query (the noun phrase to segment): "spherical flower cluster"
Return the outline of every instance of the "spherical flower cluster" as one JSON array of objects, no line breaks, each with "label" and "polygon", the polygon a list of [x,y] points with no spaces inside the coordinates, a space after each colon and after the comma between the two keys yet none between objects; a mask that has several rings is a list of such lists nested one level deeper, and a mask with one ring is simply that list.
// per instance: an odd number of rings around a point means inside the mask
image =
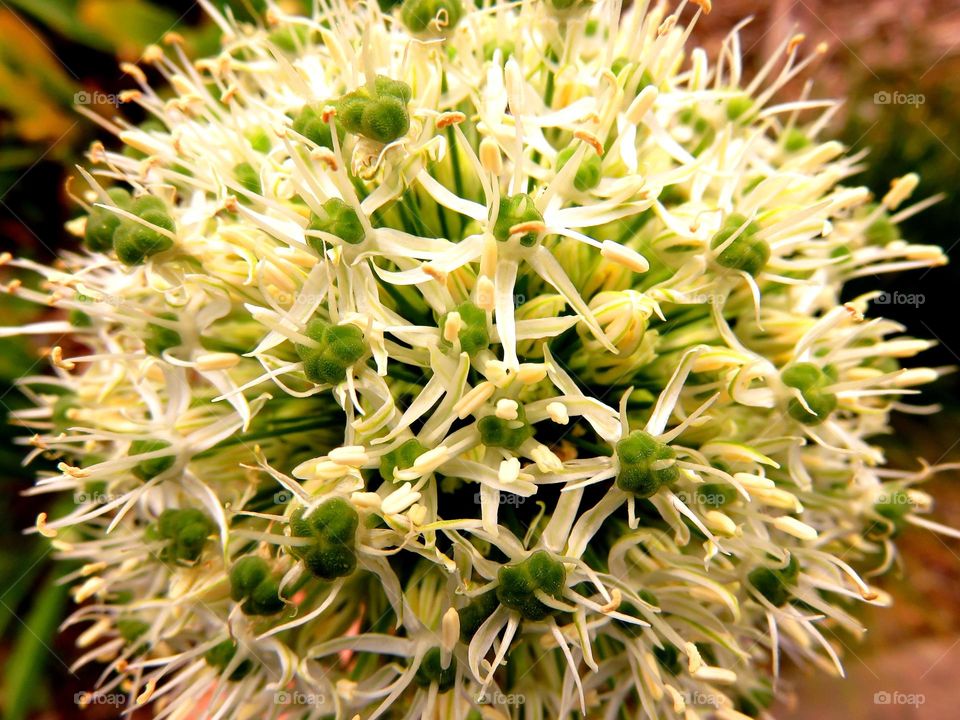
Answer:
[{"label": "spherical flower cluster", "polygon": [[930,497],[913,487],[932,473],[889,470],[876,443],[895,410],[925,412],[906,399],[940,372],[900,364],[931,345],[870,312],[875,293],[840,301],[846,280],[945,262],[939,248],[904,242],[896,225],[927,203],[902,209],[918,178],[900,177],[878,202],[853,180],[861,159],[820,136],[834,103],[781,99],[781,90],[815,59],[794,36],[749,80],[743,76],[736,32],[713,63],[686,41],[709,4],[565,0],[405,0],[401,5],[321,0],[313,17],[290,16],[271,3],[259,25],[205,5],[224,33],[222,53],[194,63],[173,34],[144,56],[166,89],[152,88],[141,67],[124,66],[140,87],[123,95],[150,119],[95,118],[122,142],[91,147],[81,187],[67,188],[85,212],[69,226],[83,244],[51,266],[3,258],[31,277],[6,289],[63,313],[19,331],[60,338],[48,352],[55,372],[21,381],[36,407],[17,416],[32,432],[32,456],[54,460],[34,491],[74,494],[73,510],[35,524],[63,557],[83,564],[72,576],[82,663],[105,663],[100,693],[124,692],[159,718],[738,718],[761,716],[775,695],[781,657],[841,672],[834,633],[862,631],[849,601],[884,603],[887,597],[864,579],[891,566],[895,536],[908,522],[933,528]]}]

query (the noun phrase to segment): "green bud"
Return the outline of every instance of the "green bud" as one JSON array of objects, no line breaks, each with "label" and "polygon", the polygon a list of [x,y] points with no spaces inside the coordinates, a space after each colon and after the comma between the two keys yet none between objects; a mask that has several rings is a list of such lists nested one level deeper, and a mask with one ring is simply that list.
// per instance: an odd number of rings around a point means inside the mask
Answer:
[{"label": "green bud", "polygon": [[271,578],[268,564],[264,559],[256,556],[247,556],[235,563],[229,573],[231,588],[231,598],[238,602],[242,601],[241,611],[248,615],[271,615],[280,611],[285,604],[279,597],[279,587],[276,581]]},{"label": "green bud", "polygon": [[133,618],[119,618],[116,623],[117,630],[120,635],[127,644],[133,644],[145,634],[149,631],[150,626],[147,622]]},{"label": "green bud", "polygon": [[[84,240],[87,249],[94,252],[108,252],[113,246],[113,235],[123,220],[120,216],[113,212],[104,208],[93,207],[87,219]],[[107,192],[113,204],[122,209],[130,209],[132,199],[128,191],[121,188],[111,188]]]},{"label": "green bud", "polygon": [[[743,271],[754,276],[766,266],[770,256],[770,249],[765,240],[756,237],[760,229],[755,223],[750,222],[747,226],[715,259],[718,264],[729,269]],[[714,236],[711,242],[711,249],[717,249],[729,240],[748,220],[744,215],[734,213],[727,217],[722,227]]]},{"label": "green bud", "polygon": [[[490,338],[487,326],[487,313],[470,301],[466,301],[455,308],[462,322],[462,326],[458,332],[458,337],[462,351],[473,357],[480,351],[489,347],[490,343]],[[444,316],[440,324],[441,329],[445,324],[448,316]]]},{"label": "green bud", "polygon": [[[500,199],[498,215],[492,231],[495,238],[504,243],[510,238],[511,228],[521,223],[534,222],[543,222],[543,217],[537,209],[533,200],[529,195],[523,193],[510,196],[504,196]],[[531,232],[520,236],[520,244],[526,247],[531,247],[536,243],[537,235]]]},{"label": "green bud", "polygon": [[766,567],[760,567],[750,572],[748,576],[749,581],[759,593],[773,605],[777,607],[783,606],[790,597],[790,592],[784,581],[778,573]]},{"label": "green bud", "polygon": [[793,153],[801,151],[810,145],[810,140],[804,132],[797,128],[792,128],[784,134],[782,138],[784,149],[788,152]]},{"label": "green bud", "polygon": [[679,476],[679,470],[675,464],[676,452],[668,445],[661,442],[645,431],[637,430],[618,442],[615,450],[619,467],[616,483],[620,489],[642,499],[651,497],[663,487],[676,481]]},{"label": "green bud", "polygon": [[[582,192],[586,192],[594,188],[599,184],[602,174],[600,157],[596,153],[588,151],[584,156],[575,174],[574,183],[575,188]],[[557,173],[561,170],[571,158],[576,151],[576,147],[570,146],[559,152],[557,160]]]},{"label": "green bud", "polygon": [[405,27],[412,33],[418,35],[444,36],[453,30],[460,21],[464,13],[464,9],[461,0],[405,0],[402,5],[400,16]]},{"label": "green bud", "polygon": [[196,562],[202,553],[204,547],[214,529],[214,525],[204,513],[194,508],[166,509],[159,518],[157,530],[161,537],[171,541],[163,554],[163,558],[175,561]]},{"label": "green bud", "polygon": [[249,597],[241,606],[241,611],[246,615],[265,616],[273,615],[283,610],[284,602],[279,596],[279,584],[274,579],[267,579],[255,587]]},{"label": "green bud", "polygon": [[[305,137],[318,146],[333,149],[333,143],[330,123],[323,120],[323,102],[312,105],[305,105],[294,117],[292,127],[295,132]],[[342,122],[338,114],[333,126],[337,127],[338,136],[342,141],[343,135]]]},{"label": "green bud", "polygon": [[295,25],[291,26],[281,27],[270,32],[269,36],[269,40],[282,50],[292,54],[298,52],[309,44],[311,31],[308,27],[301,25]]},{"label": "green bud", "polygon": [[231,588],[231,599],[239,601],[249,596],[255,587],[268,578],[270,573],[268,564],[264,559],[256,556],[246,556],[234,564],[229,571],[229,577]]},{"label": "green bud", "polygon": [[[173,246],[173,241],[154,228],[146,226],[132,220],[124,219],[113,235],[113,246],[118,258],[126,265],[140,265],[153,255],[168,250]],[[175,223],[168,213],[166,204],[157,197],[146,195],[133,201],[130,211],[146,222],[157,227],[172,232],[176,231]]]},{"label": "green bud", "polygon": [[407,133],[409,129],[409,114],[404,101],[392,95],[387,95],[367,104],[362,113],[360,134],[370,139],[386,144],[392,142]]},{"label": "green bud", "polygon": [[461,639],[468,643],[481,626],[497,608],[499,603],[496,591],[488,591],[470,601],[466,606],[458,610]]},{"label": "green bud", "polygon": [[415,682],[422,687],[428,687],[435,682],[438,686],[438,692],[442,694],[452,689],[456,680],[456,660],[451,656],[449,665],[445,670],[441,665],[441,648],[434,647],[426,652],[415,675]]},{"label": "green bud", "polygon": [[890,219],[889,214],[884,211],[874,220],[870,224],[864,232],[865,239],[869,245],[878,246],[884,246],[901,238],[901,234],[898,228]]},{"label": "green bud", "polygon": [[377,75],[375,79],[375,90],[378,96],[392,96],[398,99],[405,104],[411,101],[412,95],[412,91],[410,87],[407,83],[382,75]]},{"label": "green bud", "polygon": [[291,531],[294,536],[313,539],[313,544],[306,546],[291,546],[291,553],[300,558],[314,575],[324,580],[331,580],[352,574],[356,567],[356,534],[359,524],[359,514],[349,502],[341,498],[331,498],[321,504],[304,518],[304,510],[298,510],[291,519]]},{"label": "green bud", "polygon": [[319,318],[315,318],[309,322],[305,331],[306,335],[319,344],[319,348],[302,345],[296,345],[296,351],[304,365],[304,372],[308,380],[317,384],[337,384],[346,378],[346,369],[359,361],[366,351],[361,330],[354,325],[333,325]]},{"label": "green bud", "polygon": [[[132,471],[135,476],[144,481],[150,480],[171,468],[175,464],[176,458],[174,453],[143,460],[133,467]],[[158,439],[134,440],[128,452],[128,456],[134,456],[166,449],[171,447],[171,443]]]},{"label": "green bud", "polygon": [[516,451],[525,441],[533,436],[535,429],[527,422],[524,408],[522,404],[518,406],[518,417],[513,420],[506,420],[493,415],[485,416],[478,421],[477,425],[481,438],[481,442],[488,447],[498,447]]},{"label": "green bud", "polygon": [[751,111],[754,106],[754,100],[746,95],[731,98],[727,103],[726,110],[727,117],[731,121],[735,121],[745,116]]},{"label": "green bud", "polygon": [[273,144],[267,132],[261,127],[256,127],[246,132],[245,136],[253,149],[260,153],[267,154],[272,148]]},{"label": "green bud", "polygon": [[70,410],[78,407],[77,399],[75,394],[71,393],[59,396],[52,408],[51,420],[56,431],[61,432],[65,431],[72,424],[68,414]]},{"label": "green bud", "polygon": [[262,185],[258,171],[248,162],[244,162],[235,166],[233,170],[234,175],[241,186],[253,193],[258,194],[262,194]]},{"label": "green bud", "polygon": [[559,600],[562,596],[566,581],[566,572],[562,563],[552,558],[548,552],[540,550],[533,553],[529,558],[516,564],[500,567],[498,574],[497,598],[502,605],[521,614],[524,619],[535,621],[543,620],[557,611],[541,602],[535,594],[538,590]]},{"label": "green bud", "polygon": [[360,88],[341,97],[336,104],[336,116],[347,131],[356,134],[361,133],[363,113],[367,106],[373,101],[365,88]]},{"label": "green bud", "polygon": [[[349,244],[360,244],[365,238],[365,231],[357,213],[351,206],[341,199],[333,197],[327,200],[322,204],[323,215],[312,214],[308,229],[329,233]],[[324,253],[323,242],[320,238],[308,237],[308,243],[320,254]]]},{"label": "green bud", "polygon": [[797,421],[807,425],[816,425],[822,423],[836,408],[838,403],[835,395],[821,389],[836,380],[835,371],[830,368],[822,370],[813,363],[803,362],[791,365],[781,372],[781,379],[785,385],[799,390],[809,410],[795,397],[791,398],[788,404],[788,414]]},{"label": "green bud", "polygon": [[[164,351],[182,345],[182,339],[178,331],[165,326],[153,323],[148,323],[146,329],[146,336],[144,340],[144,344],[148,353],[153,356],[160,357]],[[162,319],[175,322],[178,318],[172,313],[166,312],[158,316]]]},{"label": "green bud", "polygon": [[382,456],[380,464],[380,473],[382,478],[391,482],[396,482],[394,475],[395,471],[409,469],[417,458],[427,450],[415,438],[411,438]]},{"label": "green bud", "polygon": [[[204,658],[207,664],[222,671],[230,664],[236,654],[237,646],[233,641],[227,639],[207,650],[204,654]],[[243,659],[231,673],[227,680],[234,682],[241,680],[249,674],[253,669],[253,663],[248,659]]]},{"label": "green bud", "polygon": [[595,0],[545,0],[545,4],[558,18],[567,19],[583,14],[593,7]]},{"label": "green bud", "polygon": [[795,584],[799,573],[799,563],[792,554],[787,564],[784,568],[770,568],[762,566],[748,573],[748,580],[761,595],[776,607],[782,607],[790,598],[789,586]]}]

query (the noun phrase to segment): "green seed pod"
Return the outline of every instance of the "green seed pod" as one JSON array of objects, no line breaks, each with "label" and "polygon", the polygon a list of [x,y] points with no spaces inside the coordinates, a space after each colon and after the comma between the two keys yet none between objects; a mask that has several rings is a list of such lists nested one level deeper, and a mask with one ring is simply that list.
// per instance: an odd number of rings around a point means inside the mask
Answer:
[{"label": "green seed pod", "polygon": [[362,128],[362,120],[364,111],[373,101],[365,88],[360,88],[344,95],[336,102],[336,116],[348,133],[359,134]]},{"label": "green seed pod", "polygon": [[566,581],[566,572],[562,563],[552,558],[548,551],[538,550],[525,560],[515,564],[501,567],[498,573],[497,597],[502,605],[521,614],[524,619],[534,621],[543,620],[557,611],[546,605],[535,596],[537,590],[559,600],[562,596]]},{"label": "green seed pod", "polygon": [[896,224],[891,221],[888,213],[885,211],[869,224],[864,233],[864,237],[869,245],[882,247],[901,238],[901,234]]},{"label": "green seed pod", "polygon": [[[322,208],[324,215],[312,214],[308,229],[329,233],[349,244],[360,244],[365,238],[365,231],[357,213],[349,204],[339,198],[330,198],[324,202]],[[319,254],[324,252],[323,242],[320,238],[308,237],[308,242]]]},{"label": "green seed pod", "polygon": [[409,469],[417,458],[427,450],[417,439],[411,438],[382,456],[379,469],[381,477],[385,480],[391,482],[396,482],[394,475],[395,471]]},{"label": "green seed pod", "polygon": [[291,519],[291,531],[294,536],[313,539],[313,544],[308,546],[291,546],[291,553],[301,559],[314,575],[324,580],[331,580],[352,574],[356,567],[356,534],[359,524],[359,514],[349,502],[341,498],[331,498],[321,504],[304,518],[304,510],[298,510]]},{"label": "green seed pod", "polygon": [[253,149],[258,152],[264,154],[268,153],[272,149],[273,144],[267,132],[261,127],[254,127],[246,132],[245,136]]},{"label": "green seed pod", "polygon": [[648,498],[654,495],[663,487],[671,484],[679,478],[679,470],[674,461],[676,457],[675,451],[666,444],[659,441],[645,431],[637,430],[618,442],[615,450],[619,468],[616,481],[618,488],[639,498]]},{"label": "green seed pod", "polygon": [[672,675],[676,676],[682,671],[683,667],[679,650],[674,644],[666,643],[661,647],[657,647],[653,648],[653,653],[658,662],[665,671]]},{"label": "green seed pod", "polygon": [[[175,464],[176,458],[175,454],[170,454],[144,460],[133,467],[132,471],[135,476],[144,481],[150,480],[171,468]],[[128,452],[129,457],[162,450],[172,447],[170,442],[158,439],[134,440]]]},{"label": "green seed pod", "polygon": [[[756,237],[760,229],[756,224],[750,222],[744,230],[726,247],[715,258],[717,264],[730,269],[742,271],[754,276],[766,266],[770,256],[770,247],[763,239]],[[722,227],[714,236],[711,242],[711,248],[716,249],[725,244],[730,237],[737,233],[748,220],[745,216],[735,213],[728,216]]]},{"label": "green seed pod", "polygon": [[[574,182],[575,188],[582,192],[586,192],[596,187],[602,178],[601,159],[596,153],[588,151],[583,157],[575,175]],[[561,170],[571,158],[576,151],[576,147],[570,146],[561,151],[557,158],[557,173]]]},{"label": "green seed pod", "polygon": [[773,605],[777,607],[783,606],[790,597],[789,589],[780,574],[766,567],[760,567],[750,572],[748,576],[749,581],[759,593]]},{"label": "green seed pod", "polygon": [[361,330],[353,325],[333,325],[319,318],[314,318],[307,326],[305,334],[319,344],[319,348],[297,345],[296,350],[304,365],[304,372],[308,380],[317,384],[336,384],[346,379],[346,369],[359,361],[366,351]]},{"label": "green seed pod", "polygon": [[492,615],[499,605],[496,591],[488,591],[471,600],[466,606],[458,610],[461,640],[468,642],[479,629],[482,624]]},{"label": "green seed pod", "polygon": [[[323,111],[324,103],[317,103],[312,105],[305,105],[294,117],[292,127],[294,131],[303,136],[318,146],[333,149],[332,133],[330,123],[323,120]],[[343,122],[338,112],[333,126],[337,129],[338,138],[342,141],[344,135]]]},{"label": "green seed pod", "polygon": [[830,368],[821,369],[813,363],[804,362],[791,365],[781,372],[781,379],[785,385],[799,390],[807,407],[796,398],[791,398],[788,403],[788,414],[797,421],[807,425],[816,425],[822,423],[836,408],[838,403],[835,395],[824,391],[823,388],[836,380],[835,372]]},{"label": "green seed pod", "polygon": [[482,418],[476,423],[481,437],[481,442],[488,447],[499,447],[515,451],[528,439],[534,435],[534,429],[527,421],[523,405],[519,405],[516,420],[506,420],[493,415],[489,415]]},{"label": "green seed pod", "polygon": [[229,577],[231,588],[231,598],[235,601],[239,601],[249,596],[260,583],[267,579],[270,573],[268,564],[264,559],[256,556],[246,556],[234,564],[229,571]]},{"label": "green seed pod", "polygon": [[[218,644],[207,650],[204,654],[204,658],[207,664],[222,671],[228,666],[235,656],[237,649],[236,643],[228,639]],[[228,678],[229,681],[234,682],[241,680],[249,674],[253,669],[253,663],[248,659],[243,659],[231,673]]]},{"label": "green seed pod", "polygon": [[595,0],[545,0],[545,3],[554,15],[561,19],[569,19],[582,14],[588,11],[593,7]]},{"label": "green seed pod", "polygon": [[806,134],[801,130],[797,128],[791,128],[782,136],[782,140],[784,148],[787,152],[794,153],[798,152],[806,148],[810,145],[810,140]]},{"label": "green seed pod", "polygon": [[[144,340],[145,348],[150,355],[160,357],[164,351],[182,345],[182,338],[178,331],[155,323],[148,323],[146,329],[146,336]],[[159,315],[161,319],[174,322],[177,321],[176,315],[170,312],[166,312]]]},{"label": "green seed pod", "polygon": [[273,615],[283,610],[284,602],[279,596],[279,584],[274,579],[267,579],[255,587],[249,597],[241,606],[241,611],[246,615],[265,616]]},{"label": "green seed pod", "polygon": [[[465,301],[455,308],[463,324],[458,332],[458,337],[462,351],[473,357],[480,351],[489,347],[490,343],[490,338],[487,326],[487,313],[470,301]],[[448,316],[444,316],[440,324],[441,329],[445,324]]]},{"label": "green seed pod", "polygon": [[117,631],[127,644],[132,644],[148,632],[150,625],[144,621],[133,618],[119,618],[116,623]]},{"label": "green seed pod", "polygon": [[451,656],[449,665],[445,670],[441,665],[441,648],[434,647],[427,651],[423,658],[414,678],[416,683],[423,687],[428,687],[435,682],[438,686],[438,692],[442,694],[452,689],[456,680],[456,661]]},{"label": "green seed pod", "polygon": [[377,75],[375,79],[375,91],[378,96],[392,96],[398,99],[405,104],[411,101],[412,95],[412,90],[407,83],[382,75]]},{"label": "green seed pod", "polygon": [[158,519],[157,530],[159,535],[170,542],[162,555],[163,559],[192,563],[198,560],[214,528],[213,524],[204,513],[194,508],[166,509]]},{"label": "green seed pod", "polygon": [[428,35],[436,37],[443,37],[450,33],[462,19],[464,10],[461,0],[404,0],[400,12],[401,20],[408,31],[416,35]]},{"label": "green seed pod", "polygon": [[394,141],[408,132],[409,128],[409,114],[405,102],[392,95],[380,96],[376,101],[368,103],[363,109],[360,125],[360,134],[370,139],[386,144]]},{"label": "green seed pod", "polygon": [[[126,265],[140,265],[151,256],[169,249],[174,245],[172,240],[154,228],[146,226],[132,220],[124,220],[114,233],[113,238],[114,249],[119,259]],[[171,232],[175,232],[175,223],[167,212],[166,205],[158,198],[151,196],[143,196],[133,201],[131,211],[146,222]]]},{"label": "green seed pod", "polygon": [[299,52],[304,48],[308,46],[310,41],[311,29],[302,25],[294,25],[289,27],[281,27],[271,31],[268,37],[270,41],[285,52],[293,54]]},{"label": "green seed pod", "polygon": [[[543,222],[543,217],[537,209],[533,200],[529,195],[523,193],[510,196],[505,196],[500,199],[498,215],[492,231],[495,238],[503,243],[510,239],[511,228],[521,223],[534,222]],[[536,243],[537,237],[536,233],[529,232],[520,236],[519,240],[520,244],[526,247],[531,247]]]},{"label": "green seed pod", "polygon": [[248,162],[244,162],[235,166],[233,170],[234,175],[239,183],[246,189],[253,193],[258,194],[262,194],[262,185],[258,171]]},{"label": "green seed pod", "polygon": [[[108,252],[113,246],[113,235],[124,219],[115,213],[103,208],[93,207],[88,217],[85,229],[84,241],[88,250],[95,252]],[[124,209],[130,209],[132,202],[129,192],[121,188],[111,188],[107,192],[112,202],[118,207]]]},{"label": "green seed pod", "polygon": [[799,574],[799,564],[795,556],[791,555],[787,565],[782,568],[769,568],[764,566],[757,568],[749,573],[748,580],[770,603],[777,607],[784,605],[790,598],[789,586],[795,584]]},{"label": "green seed pod", "polygon": [[727,118],[731,121],[736,121],[742,118],[746,119],[754,106],[754,100],[748,96],[744,95],[732,98],[727,102],[726,109]]}]

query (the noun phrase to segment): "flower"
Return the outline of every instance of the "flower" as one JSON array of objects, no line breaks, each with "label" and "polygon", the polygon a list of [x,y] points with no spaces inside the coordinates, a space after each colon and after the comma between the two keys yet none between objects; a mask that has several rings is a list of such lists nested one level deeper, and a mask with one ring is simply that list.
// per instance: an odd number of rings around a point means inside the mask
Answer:
[{"label": "flower", "polygon": [[6,331],[71,337],[74,354],[52,347],[54,374],[20,381],[37,406],[17,416],[33,432],[31,457],[55,458],[57,471],[41,472],[34,492],[74,492],[76,509],[35,524],[64,557],[86,563],[74,577],[82,663],[107,663],[101,693],[120,689],[161,717],[245,717],[299,711],[311,716],[602,716],[627,711],[652,717],[756,717],[773,700],[781,654],[839,673],[840,660],[823,633],[825,625],[861,630],[838,597],[887,602],[864,578],[891,565],[896,534],[908,523],[957,534],[927,518],[933,501],[913,487],[939,468],[891,471],[872,439],[937,370],[900,365],[930,345],[871,313],[871,293],[840,304],[840,289],[848,278],[944,263],[941,249],[902,241],[896,224],[925,203],[900,210],[917,177],[899,178],[879,204],[848,181],[858,162],[799,119],[832,103],[774,99],[812,60],[795,37],[749,82],[742,80],[735,33],[714,65],[684,44],[709,2],[686,21],[680,7],[533,0],[476,7],[453,0],[406,0],[400,6],[321,4],[313,17],[290,16],[271,3],[263,26],[210,10],[225,34],[221,55],[191,63],[173,36],[144,55],[173,91],[161,95],[144,81],[124,96],[151,117],[143,125],[101,118],[125,147],[92,146],[73,230],[84,244],[51,267],[4,258],[42,281],[9,286],[11,293],[61,310],[60,319]]}]

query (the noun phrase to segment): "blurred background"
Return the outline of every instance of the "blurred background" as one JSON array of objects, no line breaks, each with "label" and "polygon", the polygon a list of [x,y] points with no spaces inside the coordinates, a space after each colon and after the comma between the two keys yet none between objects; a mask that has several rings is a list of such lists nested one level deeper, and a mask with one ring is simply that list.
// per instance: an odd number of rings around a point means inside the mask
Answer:
[{"label": "blurred background", "polygon": [[[800,82],[813,79],[815,97],[846,98],[829,131],[857,151],[869,149],[861,181],[882,196],[892,178],[914,171],[923,177],[916,198],[945,193],[945,200],[907,222],[903,232],[911,241],[943,245],[954,261],[946,268],[868,279],[848,290],[850,297],[868,289],[882,289],[892,298],[914,295],[914,304],[887,304],[883,313],[904,322],[915,334],[941,343],[921,359],[928,366],[960,365],[960,324],[956,320],[960,263],[960,0],[714,0],[714,11],[697,26],[696,41],[713,54],[728,31],[748,15],[754,20],[741,31],[748,69],[765,61],[785,36],[804,32],[808,51],[824,41],[829,49]],[[75,110],[78,105],[108,115],[115,113],[118,93],[134,83],[118,69],[118,61],[137,62],[147,46],[176,31],[194,56],[216,52],[217,31],[191,0],[0,0],[0,250],[49,262],[60,248],[72,244],[62,225],[77,213],[65,197],[64,183],[92,139],[109,140]],[[798,720],[926,718],[936,720],[959,717],[954,679],[960,672],[960,543],[913,527],[900,536],[901,566],[880,583],[896,599],[893,609],[870,609],[862,614],[869,632],[864,643],[838,636],[849,678],[844,682],[787,668],[784,682],[789,688],[776,716]],[[44,365],[35,361],[40,344],[0,339],[0,496],[0,720],[61,719],[81,716],[74,699],[96,681],[91,671],[70,672],[75,634],[56,632],[69,598],[54,582],[64,567],[51,565],[46,543],[20,533],[50,501],[22,495],[37,467],[21,468],[23,448],[12,444],[17,431],[7,426],[4,415],[24,404],[12,381]],[[883,441],[893,465],[914,469],[920,456],[932,462],[960,462],[960,386],[955,376],[947,376],[926,397],[945,406],[936,418],[899,416],[894,433]],[[960,528],[960,489],[957,473],[942,473],[925,487],[937,500],[936,520]],[[43,312],[0,294],[0,325],[14,325],[40,318]],[[263,11],[262,0],[213,0],[251,18]],[[82,717],[114,718],[115,708],[93,706]]]}]

